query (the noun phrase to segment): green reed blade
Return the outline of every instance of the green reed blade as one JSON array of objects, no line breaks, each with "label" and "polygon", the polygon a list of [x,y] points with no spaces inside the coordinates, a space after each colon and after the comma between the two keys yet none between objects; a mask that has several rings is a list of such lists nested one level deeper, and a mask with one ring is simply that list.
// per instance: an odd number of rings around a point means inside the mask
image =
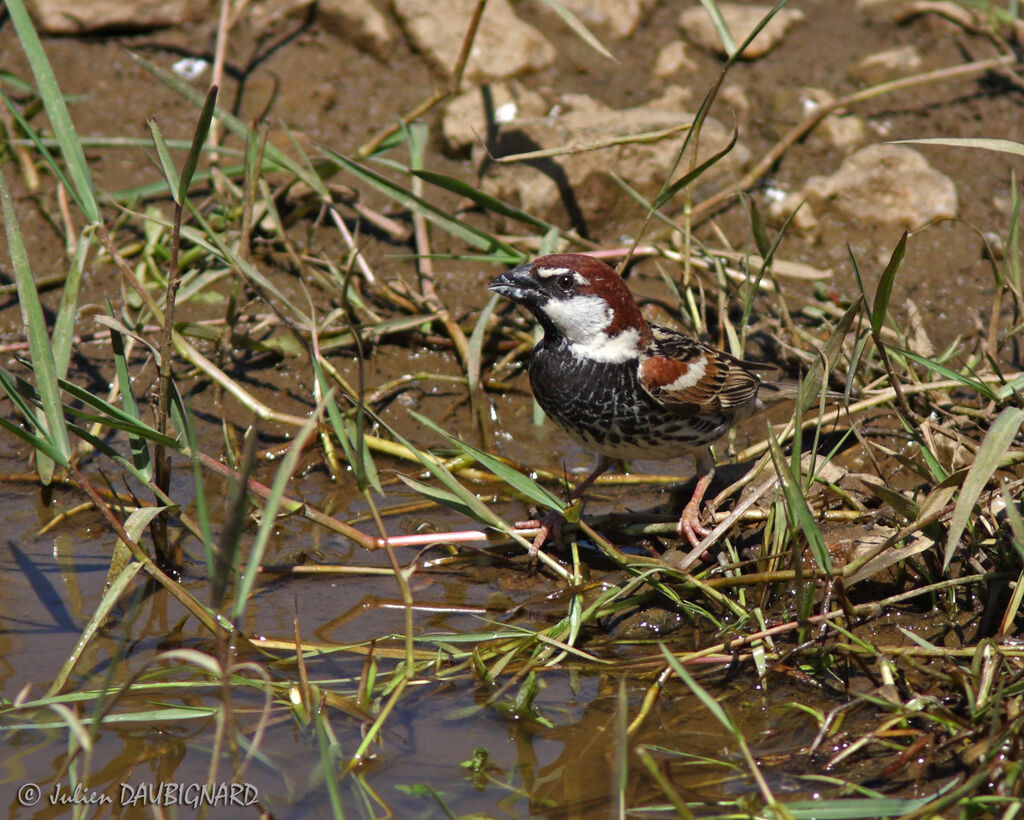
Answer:
[{"label": "green reed blade", "polygon": [[35,78],[40,95],[70,174],[71,185],[69,191],[88,221],[97,224],[101,219],[87,162],[54,74],[41,43],[22,0],[7,0],[6,7]]}]

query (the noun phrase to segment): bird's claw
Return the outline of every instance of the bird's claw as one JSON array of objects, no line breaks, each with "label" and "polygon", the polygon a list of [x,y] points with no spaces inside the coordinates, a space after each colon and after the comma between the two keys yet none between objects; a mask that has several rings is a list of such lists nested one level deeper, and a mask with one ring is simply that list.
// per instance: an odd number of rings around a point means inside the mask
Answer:
[{"label": "bird's claw", "polygon": [[699,504],[695,505],[691,502],[684,509],[677,525],[677,532],[680,538],[685,538],[693,548],[697,548],[703,539],[710,535],[711,530],[701,525]]},{"label": "bird's claw", "polygon": [[528,554],[531,566],[536,563],[537,556],[548,537],[552,536],[556,544],[561,545],[562,529],[564,518],[556,514],[547,514],[537,519],[515,522],[513,526],[515,530],[539,530],[533,539],[528,550]]}]

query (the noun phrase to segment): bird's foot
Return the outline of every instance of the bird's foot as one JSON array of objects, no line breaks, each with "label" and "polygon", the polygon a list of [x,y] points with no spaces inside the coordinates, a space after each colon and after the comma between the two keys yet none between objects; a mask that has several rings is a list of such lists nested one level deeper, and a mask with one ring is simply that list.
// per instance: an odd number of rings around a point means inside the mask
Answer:
[{"label": "bird's foot", "polygon": [[711,530],[700,524],[700,503],[694,504],[692,499],[684,509],[677,525],[677,532],[680,538],[685,538],[693,548],[697,548],[703,539],[710,534]]},{"label": "bird's foot", "polygon": [[536,564],[538,555],[543,545],[550,536],[559,549],[561,548],[562,540],[562,528],[565,520],[563,516],[553,512],[543,514],[538,518],[513,523],[514,530],[532,531],[537,530],[528,550],[529,561],[531,568]]}]

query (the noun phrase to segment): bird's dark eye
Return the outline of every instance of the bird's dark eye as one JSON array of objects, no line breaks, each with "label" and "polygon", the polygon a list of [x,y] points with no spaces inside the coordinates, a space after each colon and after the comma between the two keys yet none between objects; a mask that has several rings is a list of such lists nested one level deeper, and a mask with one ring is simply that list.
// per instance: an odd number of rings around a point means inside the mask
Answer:
[{"label": "bird's dark eye", "polygon": [[571,274],[567,273],[559,276],[556,280],[556,285],[562,292],[569,293],[574,289],[575,283],[575,277]]}]

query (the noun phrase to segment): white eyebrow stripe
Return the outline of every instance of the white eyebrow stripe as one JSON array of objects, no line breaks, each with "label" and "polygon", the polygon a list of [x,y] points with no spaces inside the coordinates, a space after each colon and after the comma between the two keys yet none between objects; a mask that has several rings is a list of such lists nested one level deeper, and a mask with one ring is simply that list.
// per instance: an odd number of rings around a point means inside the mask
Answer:
[{"label": "white eyebrow stripe", "polygon": [[548,267],[540,266],[535,269],[536,274],[543,279],[554,278],[566,274],[571,274],[579,285],[587,283],[582,275],[573,269],[565,267]]}]

